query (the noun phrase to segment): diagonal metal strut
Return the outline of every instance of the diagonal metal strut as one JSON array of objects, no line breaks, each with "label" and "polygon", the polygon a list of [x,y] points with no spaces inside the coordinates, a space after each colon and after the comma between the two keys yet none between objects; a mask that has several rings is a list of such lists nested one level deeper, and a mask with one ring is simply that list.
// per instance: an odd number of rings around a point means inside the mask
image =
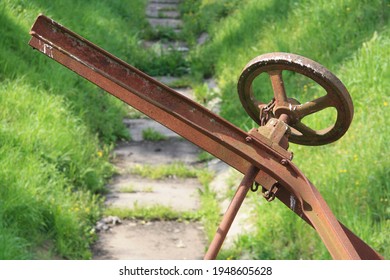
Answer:
[{"label": "diagonal metal strut", "polygon": [[380,255],[363,241],[355,235],[337,220],[317,190],[291,161],[293,155],[264,137],[245,132],[198,104],[119,59],[47,17],[40,14],[31,30],[32,37],[29,44],[36,49],[53,59],[155,120],[187,139],[244,174],[249,170],[253,169],[260,170],[255,177],[255,181],[269,190],[277,182],[282,186],[275,196],[316,230],[334,259],[383,259]]}]

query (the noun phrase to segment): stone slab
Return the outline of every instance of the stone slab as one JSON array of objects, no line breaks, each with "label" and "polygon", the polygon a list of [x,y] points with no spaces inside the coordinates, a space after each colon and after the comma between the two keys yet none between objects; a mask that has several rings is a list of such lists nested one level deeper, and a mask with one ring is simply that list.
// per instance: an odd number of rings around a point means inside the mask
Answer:
[{"label": "stone slab", "polygon": [[121,225],[116,226],[109,231],[100,234],[100,238],[94,247],[94,259],[97,260],[195,260],[200,260],[204,257],[206,243],[203,229],[199,223],[189,223],[173,221],[157,221],[149,222],[125,220]]},{"label": "stone slab", "polygon": [[[142,207],[154,206],[157,205],[169,207],[177,211],[196,211],[199,207],[199,202],[198,191],[202,187],[197,179],[193,179],[189,178],[185,179],[174,179],[152,180],[132,175],[124,176],[122,175],[113,182],[110,187],[110,192],[107,196],[106,204],[110,206],[117,207],[133,208],[136,205]],[[122,190],[131,188],[131,192],[127,193],[122,191]]]},{"label": "stone slab", "polygon": [[132,166],[135,164],[167,164],[175,162],[182,162],[188,164],[194,164],[198,162],[198,155],[201,149],[186,140],[171,138],[167,140],[155,142],[149,141],[143,141],[141,144],[136,142],[125,142],[118,144],[114,151],[114,163],[121,167],[127,167]]}]

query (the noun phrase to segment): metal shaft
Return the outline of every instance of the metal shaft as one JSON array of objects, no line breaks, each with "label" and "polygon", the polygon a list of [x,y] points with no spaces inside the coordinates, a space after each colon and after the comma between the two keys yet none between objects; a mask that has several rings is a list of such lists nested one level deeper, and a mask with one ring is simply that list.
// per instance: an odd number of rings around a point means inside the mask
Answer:
[{"label": "metal shaft", "polygon": [[231,226],[249,190],[253,184],[257,174],[258,174],[259,170],[256,166],[250,166],[248,171],[242,180],[220,224],[212,242],[211,243],[205,256],[204,257],[205,260],[212,260],[216,258]]}]

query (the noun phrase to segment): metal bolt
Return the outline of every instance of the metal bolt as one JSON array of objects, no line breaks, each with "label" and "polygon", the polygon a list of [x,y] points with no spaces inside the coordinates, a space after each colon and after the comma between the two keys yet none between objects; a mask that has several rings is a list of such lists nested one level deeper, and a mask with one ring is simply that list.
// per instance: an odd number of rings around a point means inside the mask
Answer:
[{"label": "metal bolt", "polygon": [[283,159],[279,162],[283,165],[287,165],[288,162],[287,159]]},{"label": "metal bolt", "polygon": [[250,141],[251,143],[253,139],[251,138],[253,137],[248,136],[245,138],[245,141],[249,143]]}]

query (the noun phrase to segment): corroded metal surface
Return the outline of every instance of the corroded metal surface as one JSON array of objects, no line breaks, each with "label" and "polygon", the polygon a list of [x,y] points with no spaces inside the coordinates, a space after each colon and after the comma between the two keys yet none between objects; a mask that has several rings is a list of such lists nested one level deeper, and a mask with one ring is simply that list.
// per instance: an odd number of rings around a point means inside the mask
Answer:
[{"label": "corroded metal surface", "polygon": [[[334,259],[381,259],[379,254],[337,221],[326,203],[316,189],[296,166],[291,162],[292,154],[286,150],[288,143],[286,139],[288,130],[284,124],[291,119],[291,114],[283,109],[279,112],[274,110],[275,122],[264,137],[264,128],[254,129],[247,133],[238,128],[196,103],[157,81],[98,47],[47,17],[40,15],[29,33],[33,36],[30,42],[31,46],[97,85],[103,89],[157,121],[217,157],[244,174],[251,170],[261,170],[256,174],[252,174],[256,182],[269,191],[277,183],[278,187],[274,195],[299,216],[316,229]],[[283,92],[276,90],[278,96],[283,96]],[[280,77],[275,77],[276,83],[280,83]],[[277,97],[279,104],[281,99]]]},{"label": "corroded metal surface", "polygon": [[248,192],[252,186],[259,171],[255,166],[251,166],[247,172],[242,180],[240,185],[237,190],[226,212],[210,245],[204,257],[205,260],[211,260],[216,258],[219,251],[235,218]]}]

